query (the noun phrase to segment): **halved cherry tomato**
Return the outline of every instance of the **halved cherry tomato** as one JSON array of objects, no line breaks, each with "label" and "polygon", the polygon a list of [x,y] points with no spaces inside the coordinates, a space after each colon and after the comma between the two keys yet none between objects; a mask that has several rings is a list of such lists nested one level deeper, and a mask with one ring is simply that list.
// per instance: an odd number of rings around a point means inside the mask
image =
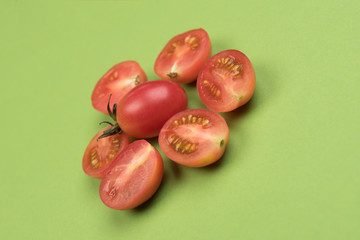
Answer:
[{"label": "halved cherry tomato", "polygon": [[148,80],[144,72],[138,63],[134,61],[126,61],[117,64],[110,69],[97,83],[93,91],[91,98],[93,107],[97,110],[107,114],[107,108],[106,108],[109,98],[112,93],[111,104],[118,102],[123,96],[133,88],[138,85]]},{"label": "halved cherry tomato", "polygon": [[123,151],[118,154],[105,174],[100,185],[100,197],[104,204],[111,208],[122,210],[131,209],[136,207],[148,200],[157,190],[161,182],[163,174],[163,162],[160,154],[151,144],[144,140],[137,140],[126,147]]},{"label": "halved cherry tomato", "polygon": [[196,29],[177,35],[170,40],[163,49],[157,58],[155,63],[154,70],[158,76],[164,79],[168,79],[180,83],[189,83],[195,81],[201,68],[211,55],[211,43],[208,35],[206,31],[202,29]]},{"label": "halved cherry tomato", "polygon": [[176,113],[186,109],[187,107],[187,96],[185,91],[179,84],[166,80],[158,80],[154,81],[150,81],[142,84],[133,89],[118,102],[116,112],[116,119],[120,127],[126,134],[135,138],[148,138],[157,136],[159,133],[161,128],[170,117]]},{"label": "halved cherry tomato", "polygon": [[189,109],[176,114],[167,121],[161,130],[158,138],[160,147],[166,156],[172,160],[180,164],[191,167],[203,167],[215,162],[223,155],[229,138],[229,129],[227,124],[223,117],[217,113],[206,109]]},{"label": "halved cherry tomato", "polygon": [[110,127],[107,127],[97,133],[91,140],[87,147],[83,156],[82,165],[84,172],[88,175],[95,178],[102,178],[107,168],[114,158],[120,151],[124,149],[124,147],[130,144],[130,140],[128,136],[124,133],[120,134],[116,134],[111,136],[107,138],[103,138],[98,140],[98,138],[104,130],[108,129]]},{"label": "halved cherry tomato", "polygon": [[217,112],[229,112],[247,103],[252,97],[255,87],[255,72],[249,59],[241,52],[237,50],[225,50],[213,56],[203,67],[199,74],[197,82],[197,89],[200,97],[203,102],[208,108]]}]

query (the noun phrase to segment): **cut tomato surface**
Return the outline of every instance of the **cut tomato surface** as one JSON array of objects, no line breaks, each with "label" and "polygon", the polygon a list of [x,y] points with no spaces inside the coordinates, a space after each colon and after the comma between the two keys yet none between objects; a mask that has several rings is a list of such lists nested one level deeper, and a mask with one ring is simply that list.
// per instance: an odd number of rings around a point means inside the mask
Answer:
[{"label": "cut tomato surface", "polygon": [[122,210],[131,209],[136,207],[148,200],[157,190],[161,182],[163,174],[163,162],[160,154],[151,144],[144,140],[137,140],[130,144],[121,152],[117,155],[105,174],[101,182],[99,191],[101,199],[105,205],[111,208]]},{"label": "cut tomato surface", "polygon": [[128,136],[124,133],[120,134],[116,134],[112,136],[106,138],[98,139],[104,130],[108,129],[110,127],[107,127],[97,133],[91,140],[88,145],[83,156],[82,165],[84,172],[88,175],[95,178],[102,178],[107,168],[117,154],[126,146],[130,144],[130,140]]},{"label": "cut tomato surface", "polygon": [[203,102],[208,108],[217,112],[229,112],[247,103],[251,98],[255,89],[255,72],[249,59],[241,52],[237,50],[225,50],[213,56],[203,67],[199,74],[197,82],[197,89],[200,97]]},{"label": "cut tomato surface", "polygon": [[158,138],[160,147],[166,156],[172,160],[180,164],[191,167],[202,167],[211,164],[220,159],[224,152],[229,138],[229,129],[227,124],[223,117],[217,113],[206,109],[189,109],[176,114],[167,121],[161,130]]},{"label": "cut tomato surface", "polygon": [[206,31],[202,29],[195,29],[178,35],[172,38],[163,49],[157,58],[154,66],[154,70],[158,76],[164,79],[168,79],[180,83],[189,83],[195,81],[200,70],[204,63],[208,60],[211,55],[211,44],[210,39]]},{"label": "cut tomato surface", "polygon": [[102,112],[108,115],[107,109],[107,105],[109,98],[110,94],[112,95],[111,100],[111,105],[117,102],[127,93],[133,88],[138,85],[148,80],[144,72],[140,66],[136,61],[126,61],[117,64],[110,69],[97,83],[93,91],[91,98],[93,107],[97,110]]}]

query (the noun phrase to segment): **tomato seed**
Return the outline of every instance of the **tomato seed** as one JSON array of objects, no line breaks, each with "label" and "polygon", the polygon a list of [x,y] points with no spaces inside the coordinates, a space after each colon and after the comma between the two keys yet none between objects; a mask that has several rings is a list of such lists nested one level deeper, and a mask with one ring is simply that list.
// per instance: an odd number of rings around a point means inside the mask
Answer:
[{"label": "tomato seed", "polygon": [[194,36],[188,36],[185,38],[185,42],[189,47],[190,48],[193,50],[195,50],[199,45],[198,39]]},{"label": "tomato seed", "polygon": [[205,81],[204,79],[203,84],[209,88],[211,94],[216,97],[219,97],[221,92],[215,85],[214,83],[209,83],[206,79]]},{"label": "tomato seed", "polygon": [[[221,70],[224,71],[224,70],[229,74],[230,74],[235,78],[240,77],[240,76],[242,72],[242,65],[231,58],[229,57],[225,57],[227,58],[221,58],[217,60],[216,68]],[[204,81],[203,83],[205,84]]]},{"label": "tomato seed", "polygon": [[200,116],[187,115],[189,116],[184,116],[180,118],[182,119],[174,120],[173,123],[176,126],[190,124],[198,124],[203,126],[201,127],[209,127],[210,121],[209,119],[204,118]]},{"label": "tomato seed", "polygon": [[170,134],[167,139],[169,144],[172,146],[175,151],[180,152],[185,154],[189,154],[195,151],[196,149],[196,144],[181,138],[175,134]]}]

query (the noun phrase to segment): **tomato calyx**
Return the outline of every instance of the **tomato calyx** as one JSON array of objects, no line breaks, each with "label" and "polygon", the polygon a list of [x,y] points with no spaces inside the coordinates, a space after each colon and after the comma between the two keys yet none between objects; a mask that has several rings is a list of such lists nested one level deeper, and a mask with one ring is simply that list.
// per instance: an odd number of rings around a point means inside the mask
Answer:
[{"label": "tomato calyx", "polygon": [[117,104],[117,103],[114,104],[112,109],[111,111],[110,105],[110,101],[112,94],[110,94],[109,99],[107,106],[107,110],[109,115],[115,122],[116,123],[112,123],[108,121],[103,121],[98,124],[102,124],[105,123],[110,125],[111,127],[102,132],[104,133],[98,137],[97,140],[117,134],[121,134],[123,132],[119,125],[118,125],[116,116]]}]

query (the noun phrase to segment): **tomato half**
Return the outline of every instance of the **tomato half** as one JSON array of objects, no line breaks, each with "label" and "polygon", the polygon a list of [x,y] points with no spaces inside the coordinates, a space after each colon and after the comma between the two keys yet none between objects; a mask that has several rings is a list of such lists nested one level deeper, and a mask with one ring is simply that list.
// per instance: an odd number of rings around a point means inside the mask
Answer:
[{"label": "tomato half", "polygon": [[223,117],[217,113],[206,109],[189,109],[176,114],[167,121],[161,130],[158,138],[160,147],[166,156],[172,160],[180,164],[191,167],[203,167],[215,162],[223,155],[229,138],[229,129],[227,124]]},{"label": "tomato half", "polygon": [[111,208],[122,210],[131,209],[136,207],[148,200],[157,190],[161,182],[163,174],[163,162],[160,154],[151,144],[144,140],[137,140],[126,147],[123,151],[118,154],[105,174],[100,185],[100,197],[104,204]]},{"label": "tomato half", "polygon": [[118,102],[116,112],[116,119],[120,127],[126,134],[135,138],[148,138],[157,136],[161,128],[170,117],[176,113],[186,109],[187,107],[187,96],[185,91],[179,84],[166,80],[157,80],[155,81],[150,81],[142,84],[133,89]]},{"label": "tomato half", "polygon": [[201,68],[211,55],[211,44],[210,39],[206,31],[202,29],[195,29],[175,36],[171,39],[162,50],[157,58],[154,66],[154,70],[157,75],[164,79],[168,79],[180,83],[189,83],[195,81]]},{"label": "tomato half", "polygon": [[237,50],[226,50],[221,52],[220,52],[209,59],[200,72],[197,81],[197,89],[200,97],[204,104],[210,109],[219,112],[226,112],[231,111],[247,103],[252,97],[255,87],[255,72],[249,59],[241,52]]},{"label": "tomato half", "polygon": [[118,102],[123,96],[133,88],[138,85],[148,80],[144,72],[138,63],[134,61],[126,61],[117,64],[110,69],[97,83],[93,91],[91,98],[93,107],[97,110],[107,114],[107,105],[109,98],[110,94],[112,94],[111,100],[111,104]]},{"label": "tomato half", "polygon": [[108,129],[110,127],[107,127],[100,131],[92,138],[87,147],[83,156],[82,165],[84,172],[88,175],[95,178],[102,178],[107,168],[114,158],[120,151],[124,149],[124,147],[130,144],[130,140],[128,136],[124,133],[120,134],[116,134],[106,138],[98,139],[98,137],[102,134],[104,130]]}]

